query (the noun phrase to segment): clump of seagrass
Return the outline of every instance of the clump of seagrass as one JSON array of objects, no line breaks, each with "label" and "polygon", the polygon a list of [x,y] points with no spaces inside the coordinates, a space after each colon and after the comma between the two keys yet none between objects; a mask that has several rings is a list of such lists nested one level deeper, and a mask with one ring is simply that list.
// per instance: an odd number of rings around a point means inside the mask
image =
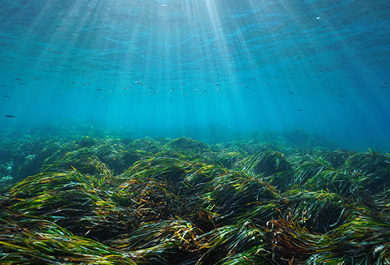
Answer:
[{"label": "clump of seagrass", "polygon": [[363,153],[355,154],[349,157],[346,161],[346,168],[353,176],[357,181],[359,185],[364,190],[374,194],[375,193],[382,191],[389,186],[390,182],[390,154],[382,154],[370,150],[370,153]]},{"label": "clump of seagrass", "polygon": [[252,156],[248,160],[245,166],[244,170],[249,170],[256,174],[260,174],[264,176],[264,177],[268,177],[274,174],[280,172],[287,171],[292,168],[290,164],[283,153],[276,151],[268,150]]},{"label": "clump of seagrass", "polygon": [[83,173],[92,175],[97,173],[96,168],[93,163],[93,160],[100,160],[111,170],[118,174],[123,172],[137,161],[148,156],[148,152],[133,148],[132,144],[116,139],[97,139],[89,137],[85,137],[62,146],[55,153],[45,159],[42,163],[42,172],[52,172],[67,171],[74,168]]},{"label": "clump of seagrass", "polygon": [[2,264],[100,264],[136,264],[132,258],[109,247],[96,241],[82,237],[77,236],[60,226],[52,222],[43,219],[39,219],[29,215],[0,211],[0,259]]},{"label": "clump of seagrass", "polygon": [[203,152],[207,151],[211,148],[210,147],[204,143],[192,139],[190,138],[183,137],[172,140],[168,145],[171,148],[185,152]]}]

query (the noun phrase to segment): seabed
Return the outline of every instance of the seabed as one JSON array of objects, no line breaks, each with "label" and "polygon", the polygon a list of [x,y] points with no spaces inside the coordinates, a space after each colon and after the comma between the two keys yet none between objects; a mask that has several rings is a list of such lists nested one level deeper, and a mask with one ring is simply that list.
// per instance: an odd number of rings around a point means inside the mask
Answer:
[{"label": "seabed", "polygon": [[61,137],[42,138],[32,134],[26,137],[3,138],[0,151],[0,174],[3,187],[0,200],[0,264],[259,264],[390,264],[390,156],[376,151],[359,152],[331,149],[323,147],[311,148],[254,140],[240,140],[209,145],[187,137],[173,139],[144,137],[137,139],[99,135],[73,135],[73,138]]}]

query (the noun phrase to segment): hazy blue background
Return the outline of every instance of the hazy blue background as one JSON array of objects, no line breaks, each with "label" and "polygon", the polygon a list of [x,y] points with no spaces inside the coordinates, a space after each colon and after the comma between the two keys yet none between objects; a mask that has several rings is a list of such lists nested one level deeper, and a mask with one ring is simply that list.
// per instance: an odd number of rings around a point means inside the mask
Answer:
[{"label": "hazy blue background", "polygon": [[176,137],[188,133],[202,140],[216,140],[242,133],[257,131],[279,131],[300,129],[329,137],[344,147],[357,148],[378,148],[382,151],[390,151],[390,0],[337,1],[293,0],[33,0],[0,0],[0,125],[3,130],[47,124],[89,124],[106,128],[125,128],[155,135]]}]

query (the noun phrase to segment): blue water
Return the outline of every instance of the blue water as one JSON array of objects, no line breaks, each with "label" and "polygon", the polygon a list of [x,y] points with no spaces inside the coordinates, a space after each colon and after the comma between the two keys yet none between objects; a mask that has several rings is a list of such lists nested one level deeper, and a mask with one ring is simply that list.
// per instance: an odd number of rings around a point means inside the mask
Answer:
[{"label": "blue water", "polygon": [[147,0],[0,0],[0,125],[2,129],[27,128],[47,124],[86,124],[109,129],[124,128],[156,136],[174,137],[187,135],[206,141],[214,141],[257,131],[285,131],[299,129],[329,138],[341,147],[362,150],[377,148],[382,151],[390,151],[390,0],[348,0],[344,1],[318,0]]}]

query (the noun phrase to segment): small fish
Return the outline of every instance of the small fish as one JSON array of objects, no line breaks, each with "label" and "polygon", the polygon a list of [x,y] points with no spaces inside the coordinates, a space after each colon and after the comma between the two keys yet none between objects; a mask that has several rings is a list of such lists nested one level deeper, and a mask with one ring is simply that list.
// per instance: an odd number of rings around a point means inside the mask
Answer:
[{"label": "small fish", "polygon": [[103,91],[103,89],[95,89],[98,91]]},{"label": "small fish", "polygon": [[9,98],[11,96],[7,95],[3,95],[3,97]]},{"label": "small fish", "polygon": [[15,80],[21,81],[25,81],[23,79],[19,78],[15,78]]},{"label": "small fish", "polygon": [[4,117],[9,118],[15,118],[17,116],[11,115],[4,115]]},{"label": "small fish", "polygon": [[304,110],[302,109],[298,109],[299,112],[300,110],[300,112]]}]

